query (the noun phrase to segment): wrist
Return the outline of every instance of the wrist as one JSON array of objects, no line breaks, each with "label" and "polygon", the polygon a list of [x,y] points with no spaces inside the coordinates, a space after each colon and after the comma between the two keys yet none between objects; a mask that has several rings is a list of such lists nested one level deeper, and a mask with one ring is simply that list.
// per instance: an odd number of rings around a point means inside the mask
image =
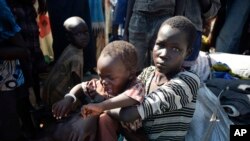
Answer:
[{"label": "wrist", "polygon": [[105,105],[102,101],[101,103],[97,103],[97,105],[98,105],[100,110],[102,110],[99,112],[103,112],[107,110]]},{"label": "wrist", "polygon": [[70,93],[67,94],[63,97],[66,98],[71,97],[69,98],[73,99],[73,103],[75,103],[77,99],[76,98],[74,94]]}]

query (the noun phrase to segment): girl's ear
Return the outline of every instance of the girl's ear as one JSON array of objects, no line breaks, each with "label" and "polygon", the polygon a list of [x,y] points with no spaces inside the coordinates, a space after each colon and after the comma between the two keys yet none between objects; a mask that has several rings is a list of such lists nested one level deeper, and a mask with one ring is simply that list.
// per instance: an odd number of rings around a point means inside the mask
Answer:
[{"label": "girl's ear", "polygon": [[187,58],[192,54],[193,48],[189,48],[187,51],[186,57],[184,58]]}]

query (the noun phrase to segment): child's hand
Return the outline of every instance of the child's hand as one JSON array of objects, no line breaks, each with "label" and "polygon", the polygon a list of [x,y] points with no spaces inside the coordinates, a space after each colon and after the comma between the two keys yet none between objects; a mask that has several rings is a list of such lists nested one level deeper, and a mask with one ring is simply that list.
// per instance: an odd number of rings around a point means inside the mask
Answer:
[{"label": "child's hand", "polygon": [[57,119],[61,119],[62,117],[66,117],[70,111],[73,105],[73,102],[71,98],[69,97],[65,97],[65,98],[59,101],[54,104],[53,103],[52,110],[53,116]]},{"label": "child's hand", "polygon": [[87,93],[93,100],[94,98],[95,97],[97,93],[96,90],[97,86],[96,83],[97,79],[93,79],[89,81],[89,83],[88,81],[86,87]]},{"label": "child's hand", "polygon": [[85,118],[92,115],[100,115],[104,110],[100,104],[98,103],[96,104],[90,104],[82,106],[81,113],[84,118]]}]

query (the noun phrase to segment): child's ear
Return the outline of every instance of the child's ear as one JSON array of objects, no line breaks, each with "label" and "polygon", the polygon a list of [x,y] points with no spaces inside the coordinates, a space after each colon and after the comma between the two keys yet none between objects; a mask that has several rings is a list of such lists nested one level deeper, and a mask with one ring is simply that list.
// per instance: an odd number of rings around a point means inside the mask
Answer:
[{"label": "child's ear", "polygon": [[131,71],[128,78],[129,80],[133,80],[136,76],[136,72]]},{"label": "child's ear", "polygon": [[193,48],[189,48],[187,51],[186,58],[187,58],[192,54],[193,50]]}]

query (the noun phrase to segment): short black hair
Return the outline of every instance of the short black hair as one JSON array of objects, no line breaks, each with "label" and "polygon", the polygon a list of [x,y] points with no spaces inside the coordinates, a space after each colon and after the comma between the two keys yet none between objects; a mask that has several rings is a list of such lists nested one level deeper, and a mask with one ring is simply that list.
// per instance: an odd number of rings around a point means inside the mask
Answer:
[{"label": "short black hair", "polygon": [[173,28],[179,29],[180,31],[185,33],[187,37],[188,43],[188,49],[191,49],[195,40],[196,36],[196,29],[193,23],[187,18],[183,16],[176,16],[169,18],[162,23],[161,26],[161,27],[165,25],[168,25],[172,27]]},{"label": "short black hair", "polygon": [[86,22],[80,17],[76,16],[73,16],[68,18],[64,21],[63,25],[66,31],[69,32],[70,32],[70,29],[77,27],[79,25],[86,25],[87,26]]},{"label": "short black hair", "polygon": [[117,58],[121,59],[122,63],[124,63],[125,67],[133,73],[136,73],[137,67],[137,54],[134,45],[126,41],[118,40],[120,41],[115,41],[111,42],[107,45],[105,46],[100,55],[100,56],[104,56],[108,55],[112,57],[119,57]]}]

